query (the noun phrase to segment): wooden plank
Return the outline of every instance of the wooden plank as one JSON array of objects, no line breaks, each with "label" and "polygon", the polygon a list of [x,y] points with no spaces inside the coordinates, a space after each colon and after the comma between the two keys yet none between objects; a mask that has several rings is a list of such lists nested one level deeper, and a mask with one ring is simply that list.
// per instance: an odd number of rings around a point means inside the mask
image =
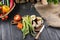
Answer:
[{"label": "wooden plank", "polygon": [[11,25],[10,23],[11,34],[12,40],[22,40],[22,32],[21,31],[17,29],[16,25]]},{"label": "wooden plank", "polygon": [[[17,5],[13,11],[13,13],[12,11],[10,15],[9,13],[10,18],[9,16],[9,20],[5,21],[0,21],[0,29],[1,27],[0,32],[0,39],[3,40],[23,40],[22,36],[22,32],[21,31],[17,29],[16,25],[11,25],[11,22],[10,24],[11,20],[16,13],[18,13],[23,16],[24,15],[29,15],[27,14],[31,15],[34,14],[38,16],[40,15],[38,13],[33,6],[32,8],[30,3],[27,4],[19,5]],[[60,40],[60,29],[49,27],[46,26],[42,33],[41,34],[39,38],[39,40]],[[24,40],[34,40],[34,36],[33,38],[29,33]],[[24,7],[25,7],[25,8],[24,9]]]},{"label": "wooden plank", "polygon": [[3,22],[1,23],[2,33],[2,40],[11,40],[10,32],[9,23],[5,22]]},{"label": "wooden plank", "polygon": [[0,40],[2,40],[2,34],[1,23],[1,19],[0,21]]}]

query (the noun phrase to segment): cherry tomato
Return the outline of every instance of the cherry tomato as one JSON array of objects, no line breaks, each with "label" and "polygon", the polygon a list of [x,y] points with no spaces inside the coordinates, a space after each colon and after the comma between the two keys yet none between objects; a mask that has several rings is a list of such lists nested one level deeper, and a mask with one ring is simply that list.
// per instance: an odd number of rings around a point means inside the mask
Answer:
[{"label": "cherry tomato", "polygon": [[2,21],[6,20],[4,19],[6,18],[2,18]]},{"label": "cherry tomato", "polygon": [[14,20],[16,21],[20,21],[21,20],[21,16],[18,14],[14,16]]},{"label": "cherry tomato", "polygon": [[22,23],[18,23],[17,26],[17,28],[21,30],[23,28],[23,24]]}]

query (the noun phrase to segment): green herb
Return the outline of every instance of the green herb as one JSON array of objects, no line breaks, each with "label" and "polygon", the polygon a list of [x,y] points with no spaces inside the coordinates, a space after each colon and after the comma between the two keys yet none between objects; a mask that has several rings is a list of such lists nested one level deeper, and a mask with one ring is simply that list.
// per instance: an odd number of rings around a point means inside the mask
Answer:
[{"label": "green herb", "polygon": [[53,0],[54,4],[58,4],[59,0]]},{"label": "green herb", "polygon": [[47,0],[47,1],[49,4],[52,3],[52,0]]},{"label": "green herb", "polygon": [[58,4],[59,2],[59,0],[47,0],[47,1],[50,5],[51,3]]}]

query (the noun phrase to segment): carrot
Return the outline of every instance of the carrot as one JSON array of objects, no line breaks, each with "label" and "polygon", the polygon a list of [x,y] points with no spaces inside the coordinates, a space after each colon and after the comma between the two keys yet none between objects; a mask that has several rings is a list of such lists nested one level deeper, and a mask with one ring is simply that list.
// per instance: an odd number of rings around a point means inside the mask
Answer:
[{"label": "carrot", "polygon": [[23,28],[23,24],[19,22],[17,25],[17,28],[21,30]]}]

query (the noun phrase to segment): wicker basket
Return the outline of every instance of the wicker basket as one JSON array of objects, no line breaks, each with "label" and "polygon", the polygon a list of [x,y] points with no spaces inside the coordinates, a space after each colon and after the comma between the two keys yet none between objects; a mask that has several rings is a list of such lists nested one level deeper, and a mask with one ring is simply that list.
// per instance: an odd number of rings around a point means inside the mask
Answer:
[{"label": "wicker basket", "polygon": [[5,17],[6,16],[14,9],[15,5],[15,2],[14,5],[10,11],[5,14],[1,16],[0,17],[1,18]]}]

